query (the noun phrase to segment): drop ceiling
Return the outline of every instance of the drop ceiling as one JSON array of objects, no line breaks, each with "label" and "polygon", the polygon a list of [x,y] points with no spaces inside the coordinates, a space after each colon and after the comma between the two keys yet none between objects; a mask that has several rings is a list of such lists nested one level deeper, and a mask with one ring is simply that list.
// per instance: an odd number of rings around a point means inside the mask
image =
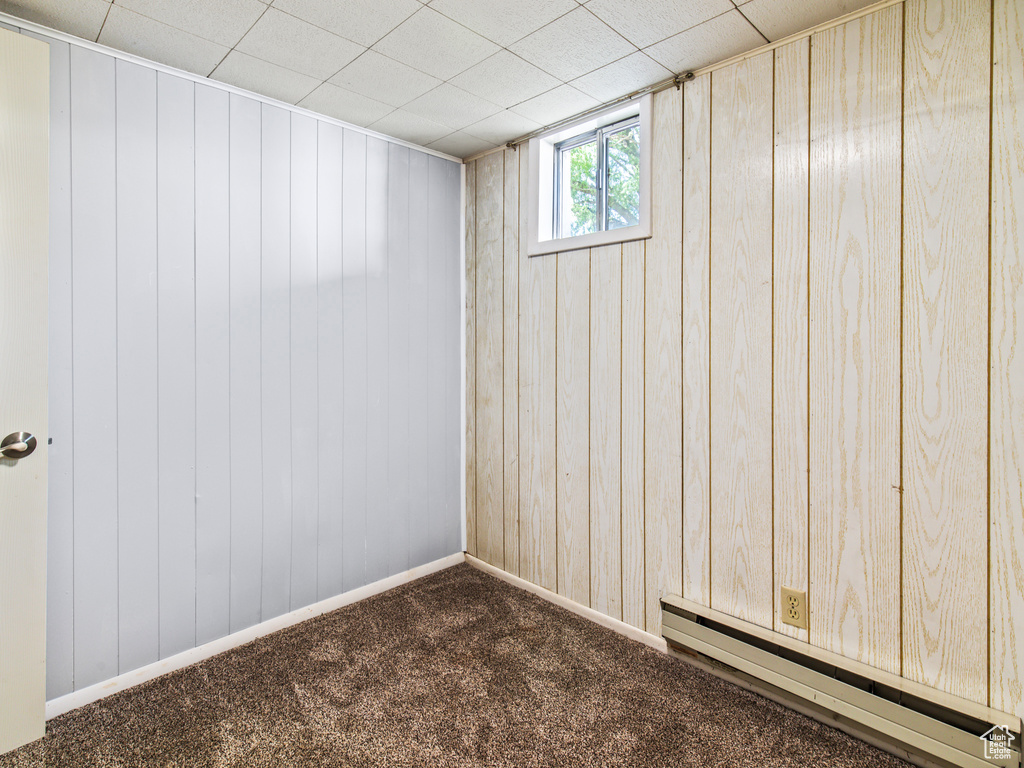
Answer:
[{"label": "drop ceiling", "polygon": [[868,5],[873,0],[266,0],[0,0],[0,11],[136,55],[217,80],[458,157],[467,157],[680,72],[699,68]]}]

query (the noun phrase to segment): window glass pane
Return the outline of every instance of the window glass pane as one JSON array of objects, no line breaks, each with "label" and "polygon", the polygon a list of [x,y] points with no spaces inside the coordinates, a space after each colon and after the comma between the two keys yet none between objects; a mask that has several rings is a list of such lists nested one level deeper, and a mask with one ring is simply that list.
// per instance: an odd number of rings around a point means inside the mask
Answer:
[{"label": "window glass pane", "polygon": [[640,201],[639,193],[640,169],[640,128],[638,124],[606,136],[607,189],[606,212],[607,230],[638,225]]},{"label": "window glass pane", "polygon": [[598,159],[596,140],[561,152],[561,186],[562,190],[561,209],[561,236],[566,237],[592,233],[598,230],[597,213],[598,209],[597,170]]}]

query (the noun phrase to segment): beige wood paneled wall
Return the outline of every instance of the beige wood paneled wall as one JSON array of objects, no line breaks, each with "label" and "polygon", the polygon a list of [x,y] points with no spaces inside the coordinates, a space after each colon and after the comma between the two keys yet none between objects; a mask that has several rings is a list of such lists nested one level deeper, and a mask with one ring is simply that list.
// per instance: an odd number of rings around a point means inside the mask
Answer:
[{"label": "beige wood paneled wall", "polygon": [[[661,595],[672,593],[963,697],[1024,716],[1024,141],[1024,0],[906,0],[714,69],[654,98],[652,239],[528,259],[524,250],[527,147],[493,154],[467,165],[468,550],[498,567],[657,635]],[[808,591],[810,630],[781,624],[779,591],[782,586]]]}]

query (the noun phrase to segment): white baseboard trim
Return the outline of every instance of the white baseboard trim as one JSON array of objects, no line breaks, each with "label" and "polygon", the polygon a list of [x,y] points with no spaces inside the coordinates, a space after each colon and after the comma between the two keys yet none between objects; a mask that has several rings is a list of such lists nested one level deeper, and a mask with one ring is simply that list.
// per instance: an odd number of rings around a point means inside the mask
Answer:
[{"label": "white baseboard trim", "polygon": [[643,643],[663,653],[667,653],[667,643],[664,639],[597,611],[544,588],[540,587],[491,565],[467,553],[464,558],[471,565],[502,580],[536,595],[550,602],[636,641]]},{"label": "white baseboard trim", "polygon": [[207,659],[261,637],[400,586],[414,580],[465,562],[465,554],[460,552],[285,614],[159,661],[46,702],[46,719],[48,720],[168,673]]}]

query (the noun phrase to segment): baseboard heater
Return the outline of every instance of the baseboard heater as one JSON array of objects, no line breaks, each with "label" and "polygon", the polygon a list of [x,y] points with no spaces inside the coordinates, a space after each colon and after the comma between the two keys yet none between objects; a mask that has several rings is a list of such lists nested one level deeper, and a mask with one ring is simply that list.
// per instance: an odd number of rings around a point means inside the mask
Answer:
[{"label": "baseboard heater", "polygon": [[804,642],[734,618],[679,597],[669,596],[662,598],[663,635],[671,651],[682,654],[719,673],[922,766],[940,766],[944,768],[1021,768],[1021,719],[963,699],[812,646]]}]

